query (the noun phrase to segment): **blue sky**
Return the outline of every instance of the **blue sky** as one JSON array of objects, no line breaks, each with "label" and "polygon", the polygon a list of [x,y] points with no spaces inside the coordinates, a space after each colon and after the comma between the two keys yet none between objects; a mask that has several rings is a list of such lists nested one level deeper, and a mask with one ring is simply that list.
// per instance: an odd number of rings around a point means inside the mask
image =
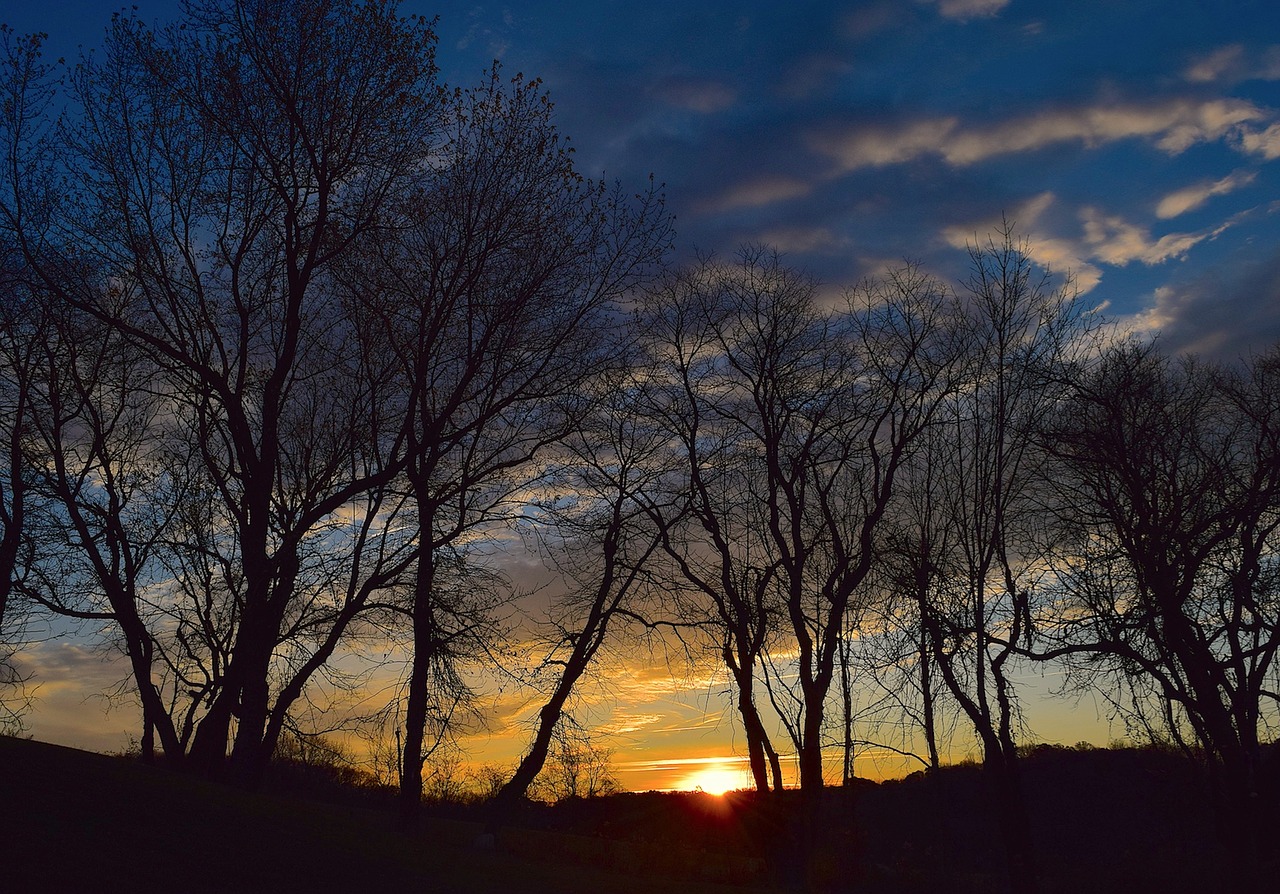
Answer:
[{"label": "blue sky", "polygon": [[[951,282],[964,277],[966,243],[986,236],[1005,214],[1055,272],[1072,271],[1085,300],[1137,329],[1160,333],[1167,347],[1233,358],[1280,342],[1280,6],[1272,2],[953,0],[817,3],[584,2],[485,4],[404,0],[401,12],[439,15],[439,59],[445,81],[462,86],[478,82],[495,57],[510,71],[543,78],[555,102],[560,126],[572,139],[582,173],[639,184],[651,173],[666,186],[682,259],[703,251],[730,254],[745,243],[771,243],[834,292],[909,258]],[[733,724],[720,719],[719,682],[672,682],[660,692],[647,677],[618,699],[613,720],[624,733],[641,726],[655,756],[731,753]],[[119,748],[132,720],[102,718],[84,690],[106,691],[123,673],[105,669],[101,655],[66,641],[43,654],[44,702],[33,731],[39,738]],[[0,13],[18,32],[47,31],[53,58],[97,45],[115,3],[42,0]],[[1044,740],[1107,739],[1093,709],[1056,705],[1031,711],[1031,725]],[[142,19],[166,22],[180,15],[178,0],[136,0]],[[494,760],[519,753],[510,741]]]},{"label": "blue sky", "polygon": [[[745,243],[768,242],[834,292],[909,258],[950,281],[963,275],[965,243],[988,234],[1005,214],[1030,241],[1037,258],[1059,272],[1071,271],[1088,301],[1146,330],[1158,330],[1169,347],[1233,357],[1280,342],[1280,10],[1270,2],[950,0],[821,3],[584,2],[487,4],[404,0],[402,12],[439,15],[441,75],[453,85],[476,83],[495,57],[509,70],[543,78],[555,100],[560,128],[573,139],[582,173],[639,183],[651,173],[666,185],[682,258],[697,251],[730,254]],[[0,15],[19,31],[47,30],[51,55],[74,56],[76,45],[94,46],[115,4],[46,0]],[[137,0],[144,20],[167,21],[180,15],[178,0]]]},{"label": "blue sky", "polygon": [[1031,241],[1037,257],[1059,271],[1072,271],[1089,301],[1148,330],[1159,329],[1169,347],[1234,356],[1280,341],[1280,9],[1267,3],[902,0],[882,3],[560,3],[554,17],[525,6],[439,6],[442,62],[452,78],[463,78],[491,57],[546,80],[585,173],[636,180],[651,172],[667,185],[683,251],[731,252],[743,242],[768,241],[835,290],[909,257],[950,280],[963,273],[965,242],[985,235],[1006,214]]}]

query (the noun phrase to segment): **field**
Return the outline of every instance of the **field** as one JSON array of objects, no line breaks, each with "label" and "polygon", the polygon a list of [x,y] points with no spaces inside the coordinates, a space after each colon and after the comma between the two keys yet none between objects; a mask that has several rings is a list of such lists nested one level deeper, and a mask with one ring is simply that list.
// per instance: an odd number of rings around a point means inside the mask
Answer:
[{"label": "field", "polygon": [[[390,810],[369,793],[313,790],[306,799],[277,785],[269,793],[244,793],[129,760],[12,738],[0,738],[0,803],[8,820],[4,847],[4,891],[220,891],[643,892],[659,891],[752,892],[799,890],[806,875],[812,890],[881,892],[1001,891],[1004,877],[980,771],[971,765],[948,768],[938,776],[828,790],[817,825],[803,832],[796,793],[768,799],[749,794],[627,794],[548,807],[535,804],[500,818],[473,807],[434,807],[412,833],[397,829]],[[1182,763],[1169,754],[1135,750],[1045,749],[1030,754],[1026,775],[1045,891],[1159,892],[1220,890],[1223,874],[1212,836],[1212,817]]]}]

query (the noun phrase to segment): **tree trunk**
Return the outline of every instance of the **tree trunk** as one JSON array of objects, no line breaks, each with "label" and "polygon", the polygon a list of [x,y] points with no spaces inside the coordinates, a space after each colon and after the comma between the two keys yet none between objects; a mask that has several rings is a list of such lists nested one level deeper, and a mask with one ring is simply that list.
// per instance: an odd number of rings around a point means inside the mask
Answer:
[{"label": "tree trunk", "polygon": [[763,743],[769,762],[773,780],[773,787],[775,792],[781,792],[785,789],[779,756],[777,752],[772,746],[770,740],[766,737]]},{"label": "tree trunk", "polygon": [[414,651],[406,705],[404,749],[402,759],[399,798],[399,813],[402,824],[411,824],[416,821],[421,806],[424,739],[427,711],[429,657],[432,646],[429,635],[424,631],[421,635],[415,628],[414,641]]},{"label": "tree trunk", "polygon": [[803,727],[803,740],[799,753],[800,788],[804,791],[820,792],[824,785],[823,761],[821,731],[823,716],[821,709],[816,709],[811,705],[806,708]]},{"label": "tree trunk", "polygon": [[769,769],[772,764],[775,791],[782,791],[782,781],[780,765],[754,701],[754,679],[751,668],[744,658],[735,656],[726,648],[724,657],[738,688],[738,710],[743,722],[744,732],[747,742],[749,765],[756,790],[761,793],[769,792]]},{"label": "tree trunk", "polygon": [[1016,894],[1036,894],[1039,888],[1036,870],[1030,820],[1022,792],[1016,753],[1006,753],[995,738],[984,735],[985,756],[984,767],[992,795],[992,805],[996,813],[1006,859],[1006,869],[1011,890]]},{"label": "tree trunk", "polygon": [[927,634],[922,628],[921,633],[922,638],[919,652],[920,676],[922,699],[923,729],[929,758],[929,773],[936,774],[940,766],[940,760],[937,739],[936,723],[934,713],[934,703],[935,699],[932,684],[930,664],[930,650],[926,640]]},{"label": "tree trunk", "polygon": [[576,655],[571,657],[551,697],[540,711],[538,726],[530,749],[522,759],[511,779],[504,784],[495,799],[504,804],[517,801],[524,797],[529,787],[545,765],[556,727],[561,719],[563,708],[574,686],[589,662],[589,657],[582,658]]},{"label": "tree trunk", "polygon": [[753,702],[751,691],[739,685],[738,709],[743,721],[747,743],[749,766],[756,789],[759,793],[767,793],[770,789],[764,744],[765,736],[762,724]]},{"label": "tree trunk", "polygon": [[208,779],[219,780],[224,778],[231,739],[231,721],[237,710],[239,669],[233,657],[224,670],[222,685],[208,711],[197,725],[188,756],[188,764],[198,773]]},{"label": "tree trunk", "polygon": [[435,564],[432,534],[433,526],[428,501],[424,494],[419,494],[419,512],[426,515],[420,517],[418,569],[412,613],[413,651],[406,704],[404,750],[402,758],[399,799],[399,814],[402,823],[407,825],[416,822],[421,805],[425,729],[427,720],[430,670],[437,646],[433,604]]},{"label": "tree trunk", "polygon": [[854,768],[855,750],[853,738],[854,719],[853,714],[852,683],[849,667],[850,658],[847,636],[842,638],[840,670],[841,701],[843,716],[843,741],[842,786],[848,787],[854,779]]}]

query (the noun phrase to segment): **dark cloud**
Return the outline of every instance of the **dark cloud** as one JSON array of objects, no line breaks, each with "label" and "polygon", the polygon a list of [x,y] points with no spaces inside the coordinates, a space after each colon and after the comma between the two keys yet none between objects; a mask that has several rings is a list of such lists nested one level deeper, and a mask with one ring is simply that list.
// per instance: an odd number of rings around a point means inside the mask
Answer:
[{"label": "dark cloud", "polygon": [[1246,254],[1186,280],[1164,286],[1157,290],[1153,306],[1142,317],[1143,322],[1158,332],[1161,343],[1171,351],[1194,353],[1228,362],[1262,352],[1280,344],[1280,248],[1261,259],[1254,259]]},{"label": "dark cloud", "polygon": [[[653,174],[667,186],[683,250],[731,252],[744,242],[768,241],[827,283],[848,284],[890,260],[911,257],[948,273],[963,265],[951,233],[1016,213],[1046,193],[1054,197],[1036,232],[1055,266],[1084,270],[1091,287],[1127,263],[1155,265],[1168,256],[1195,259],[1195,248],[1234,214],[1258,202],[1258,188],[1241,161],[1266,162],[1276,110],[1256,91],[1236,96],[1211,79],[1188,80],[1188,69],[1223,46],[1236,45],[1254,72],[1263,68],[1272,51],[1233,23],[1188,20],[1156,14],[1165,4],[871,3],[832,9],[830,4],[650,4],[643,8],[571,4],[574,27],[556,35],[524,19],[507,58],[545,77],[585,173],[634,180]],[[1176,209],[1206,209],[1217,217],[1162,226]],[[1161,284],[1156,278],[1131,295],[1111,298],[1126,310]]]}]

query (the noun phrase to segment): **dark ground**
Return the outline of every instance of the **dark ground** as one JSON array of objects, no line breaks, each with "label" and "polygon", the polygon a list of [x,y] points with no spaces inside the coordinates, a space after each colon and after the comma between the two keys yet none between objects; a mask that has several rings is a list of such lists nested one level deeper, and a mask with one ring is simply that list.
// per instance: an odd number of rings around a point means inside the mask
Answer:
[{"label": "dark ground", "polygon": [[[475,846],[493,817],[476,807],[433,807],[412,834],[396,830],[386,793],[347,789],[296,775],[277,780],[272,793],[248,794],[133,761],[0,736],[0,801],[7,831],[0,843],[0,891],[192,891],[603,892],[796,890],[806,862],[814,890],[877,892],[997,892],[1004,889],[1000,854],[979,768],[959,765],[927,778],[828,790],[815,827],[801,833],[797,793],[766,799],[750,794],[627,794],[548,807],[533,804],[499,818],[493,849]],[[1222,859],[1214,842],[1212,817],[1184,763],[1173,755],[1144,750],[1040,748],[1026,760],[1026,781],[1045,892],[1152,893],[1223,891]]]},{"label": "dark ground", "polygon": [[[501,833],[496,850],[480,850],[474,845],[483,828],[474,818],[427,817],[415,833],[397,832],[390,811],[355,805],[366,798],[360,793],[333,798],[347,804],[321,803],[278,794],[254,794],[215,785],[135,761],[0,736],[0,808],[5,830],[0,840],[0,892],[272,892],[393,892],[397,894],[447,894],[473,892],[585,892],[662,892],[686,889],[677,880],[647,872],[641,867],[616,870],[587,859],[569,859],[556,854],[594,853],[596,841],[563,834],[516,830]],[[697,890],[712,892],[763,890],[698,883]]]}]

